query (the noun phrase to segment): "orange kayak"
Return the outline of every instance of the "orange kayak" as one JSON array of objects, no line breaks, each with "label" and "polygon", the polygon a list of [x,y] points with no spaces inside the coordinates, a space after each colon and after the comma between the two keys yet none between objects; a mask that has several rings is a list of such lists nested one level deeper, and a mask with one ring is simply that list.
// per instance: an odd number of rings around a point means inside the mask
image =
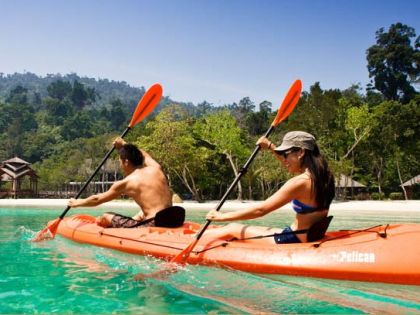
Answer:
[{"label": "orange kayak", "polygon": [[[320,242],[275,245],[264,244],[256,240],[226,242],[222,240],[211,240],[203,236],[187,260],[188,264],[198,264],[232,268],[238,270],[270,276],[281,275],[293,275],[335,279],[420,285],[420,224],[389,224],[358,230],[331,231]],[[87,215],[76,215],[64,219],[59,226],[57,233],[64,237],[77,242],[115,249],[121,251],[139,255],[149,255],[166,260],[170,260],[194,240],[194,234],[198,232],[201,226],[195,223],[187,222],[179,228],[141,227],[129,229],[121,228],[102,228],[95,224],[94,217]],[[215,225],[208,228],[217,228]]]}]

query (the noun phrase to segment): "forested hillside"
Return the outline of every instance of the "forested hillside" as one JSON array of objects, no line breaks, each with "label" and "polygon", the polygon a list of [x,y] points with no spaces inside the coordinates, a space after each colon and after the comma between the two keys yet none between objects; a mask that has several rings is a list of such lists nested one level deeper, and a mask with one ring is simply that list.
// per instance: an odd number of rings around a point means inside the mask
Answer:
[{"label": "forested hillside", "polygon": [[73,83],[76,81],[82,84],[87,88],[93,88],[98,95],[93,103],[97,107],[101,107],[107,105],[112,101],[118,99],[125,103],[132,103],[137,101],[139,95],[144,94],[144,87],[131,87],[125,82],[110,81],[106,79],[97,79],[84,77],[80,77],[75,73],[63,75],[59,74],[50,74],[44,77],[38,76],[32,73],[27,72],[25,73],[16,73],[7,75],[0,73],[0,97],[4,99],[18,86],[22,86],[28,90],[28,98],[31,103],[33,103],[37,100],[45,98],[48,94],[47,88],[53,83],[59,80]]},{"label": "forested hillside", "polygon": [[[401,187],[401,183],[419,174],[420,138],[420,97],[418,92],[419,72],[419,39],[412,43],[410,38],[416,38],[414,29],[398,23],[391,26],[389,32],[381,28],[377,33],[377,43],[367,50],[367,67],[373,82],[366,88],[356,85],[344,90],[333,89],[323,90],[321,82],[304,82],[305,90],[294,112],[276,131],[270,139],[279,145],[283,133],[292,130],[305,130],[315,135],[336,176],[345,174],[366,185],[371,198],[403,197],[405,192]],[[75,74],[39,76],[31,73],[0,75],[0,161],[17,156],[31,163],[38,172],[41,190],[60,190],[68,181],[85,181],[111,146],[113,138],[124,130],[138,101],[145,91],[144,87],[131,87],[126,83],[102,79],[82,78]],[[128,138],[152,154],[164,167],[174,191],[197,200],[219,199],[255,146],[255,141],[266,131],[276,114],[270,102],[255,103],[246,95],[235,103],[217,107],[205,102],[196,105],[180,103],[165,97],[150,117],[135,127]],[[257,156],[235,193],[237,198],[258,199],[265,198],[278,189],[288,176],[271,155],[262,153]],[[110,161],[105,170],[107,175],[118,173],[117,164]],[[98,178],[105,179],[103,172]]]}]

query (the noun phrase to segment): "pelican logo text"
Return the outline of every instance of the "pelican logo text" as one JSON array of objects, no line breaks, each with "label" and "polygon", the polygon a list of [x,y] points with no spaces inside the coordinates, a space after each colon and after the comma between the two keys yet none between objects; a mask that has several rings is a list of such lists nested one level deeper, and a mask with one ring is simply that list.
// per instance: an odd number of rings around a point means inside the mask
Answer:
[{"label": "pelican logo text", "polygon": [[375,263],[375,254],[370,252],[365,252],[353,251],[347,252],[349,251],[340,251],[338,255],[335,257],[337,257],[339,262],[356,263]]}]

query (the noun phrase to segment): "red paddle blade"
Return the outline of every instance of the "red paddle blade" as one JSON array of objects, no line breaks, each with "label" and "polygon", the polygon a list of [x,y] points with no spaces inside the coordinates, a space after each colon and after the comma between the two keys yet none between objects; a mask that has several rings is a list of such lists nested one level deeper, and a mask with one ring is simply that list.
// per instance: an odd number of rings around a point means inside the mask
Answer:
[{"label": "red paddle blade", "polygon": [[296,80],[292,85],[289,90],[278,110],[277,114],[272,124],[274,127],[287,118],[293,110],[297,104],[301,96],[302,84],[301,80]]},{"label": "red paddle blade", "polygon": [[170,260],[170,263],[181,264],[185,264],[190,254],[198,242],[200,240],[196,239],[191,243],[191,244],[180,252],[180,253]]},{"label": "red paddle blade", "polygon": [[57,232],[58,227],[62,219],[58,218],[57,219],[53,221],[53,222],[36,234],[34,238],[30,241],[37,242],[52,239],[54,238]]},{"label": "red paddle blade", "polygon": [[139,102],[134,112],[131,120],[128,126],[131,128],[137,124],[153,111],[159,102],[162,96],[163,90],[161,84],[154,84],[148,89]]}]

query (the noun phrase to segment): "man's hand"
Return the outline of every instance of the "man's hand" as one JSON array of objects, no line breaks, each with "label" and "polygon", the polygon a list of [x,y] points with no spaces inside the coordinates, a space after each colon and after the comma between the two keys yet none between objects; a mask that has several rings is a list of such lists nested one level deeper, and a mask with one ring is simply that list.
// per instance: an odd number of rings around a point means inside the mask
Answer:
[{"label": "man's hand", "polygon": [[136,214],[136,215],[132,217],[134,220],[141,221],[143,220],[145,216],[143,212],[141,210],[140,212]]},{"label": "man's hand", "polygon": [[98,226],[104,227],[106,227],[104,228],[109,227],[109,223],[108,222],[104,216],[98,216],[95,221]]},{"label": "man's hand", "polygon": [[113,143],[114,147],[118,150],[125,144],[127,143],[120,137],[117,137],[114,141]]}]

